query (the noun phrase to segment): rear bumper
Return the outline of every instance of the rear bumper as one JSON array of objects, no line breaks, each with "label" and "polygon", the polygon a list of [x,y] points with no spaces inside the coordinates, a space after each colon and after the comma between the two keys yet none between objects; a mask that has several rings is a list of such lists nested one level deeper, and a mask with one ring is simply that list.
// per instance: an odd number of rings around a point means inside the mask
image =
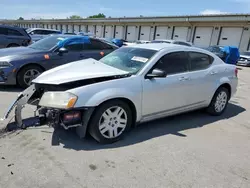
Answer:
[{"label": "rear bumper", "polygon": [[16,69],[14,67],[2,68],[0,66],[0,85],[16,85]]},{"label": "rear bumper", "polygon": [[238,78],[236,77],[235,77],[231,79],[231,97],[235,95],[237,91],[238,82]]}]

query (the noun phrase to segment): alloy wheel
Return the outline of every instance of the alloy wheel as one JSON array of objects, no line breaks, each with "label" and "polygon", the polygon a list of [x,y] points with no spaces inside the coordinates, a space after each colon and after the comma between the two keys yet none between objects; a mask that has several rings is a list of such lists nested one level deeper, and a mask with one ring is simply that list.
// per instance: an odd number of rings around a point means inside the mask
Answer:
[{"label": "alloy wheel", "polygon": [[119,106],[114,106],[109,108],[102,114],[102,115],[99,121],[99,130],[103,137],[110,139],[116,138],[117,137],[121,135],[126,128],[128,120],[126,111],[121,107]]}]

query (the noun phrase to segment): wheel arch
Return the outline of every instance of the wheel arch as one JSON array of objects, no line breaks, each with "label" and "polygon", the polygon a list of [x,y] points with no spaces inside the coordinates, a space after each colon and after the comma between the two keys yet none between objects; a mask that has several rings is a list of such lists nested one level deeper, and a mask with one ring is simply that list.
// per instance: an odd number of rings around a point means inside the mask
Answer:
[{"label": "wheel arch", "polygon": [[227,89],[229,93],[229,100],[231,97],[231,91],[232,93],[231,89],[231,85],[228,83],[224,83],[220,85],[216,90],[217,92],[218,89],[223,87]]},{"label": "wheel arch", "polygon": [[29,64],[25,64],[20,67],[16,73],[16,83],[18,83],[18,75],[20,72],[20,71],[29,66],[36,66],[40,68],[44,71],[46,70],[42,65],[35,63],[27,63]]},{"label": "wheel arch", "polygon": [[128,104],[129,107],[131,111],[132,115],[132,126],[135,126],[137,117],[137,110],[135,105],[130,99],[123,97],[118,97],[114,98],[108,99],[102,102],[96,107],[95,108],[94,112],[93,113],[97,110],[97,108],[105,103],[115,100],[119,100],[125,102],[127,104]]}]

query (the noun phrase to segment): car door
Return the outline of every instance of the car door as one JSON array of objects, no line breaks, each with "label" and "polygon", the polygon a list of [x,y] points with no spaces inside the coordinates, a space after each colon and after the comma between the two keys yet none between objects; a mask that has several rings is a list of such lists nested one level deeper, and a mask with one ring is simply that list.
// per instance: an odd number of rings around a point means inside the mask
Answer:
[{"label": "car door", "polygon": [[115,49],[112,46],[105,43],[99,40],[95,39],[90,39],[90,43],[85,43],[84,45],[84,49],[82,53],[81,54],[82,58],[93,58],[97,60],[101,59],[104,56],[112,52]]},{"label": "car door", "polygon": [[190,66],[189,71],[190,71],[189,75],[190,81],[189,79],[188,83],[190,86],[189,94],[187,99],[188,105],[196,105],[194,104],[201,105],[206,104],[213,94],[214,87],[213,87],[216,82],[219,78],[218,77],[219,72],[215,70],[214,70],[213,66],[211,66],[213,61],[213,57],[203,53],[192,51],[188,51],[188,55],[190,59]]},{"label": "car door", "polygon": [[27,37],[22,34],[18,31],[17,30],[8,28],[7,31],[7,41],[8,45],[13,44],[15,44],[22,45],[27,38]]},{"label": "car door", "polygon": [[59,49],[54,52],[53,51],[53,55],[51,59],[51,60],[53,67],[55,67],[68,63],[75,61],[77,61],[83,59],[83,57],[81,55],[83,51],[83,47],[84,43],[80,41],[75,42],[73,41],[69,43],[64,45],[63,47],[67,49],[67,52],[65,53],[61,53],[60,54]]},{"label": "car door", "polygon": [[1,28],[0,26],[0,48],[5,48],[7,45],[7,29],[5,28]]},{"label": "car door", "polygon": [[166,71],[167,76],[163,78],[144,79],[143,84],[143,99],[142,103],[143,107],[142,114],[145,117],[156,114],[161,113],[170,113],[174,111],[178,111],[181,108],[187,105],[186,101],[189,89],[189,85],[187,85],[188,78],[189,72],[188,73],[189,60],[186,52],[182,51],[172,52],[165,55],[154,65],[151,71],[156,68]]}]

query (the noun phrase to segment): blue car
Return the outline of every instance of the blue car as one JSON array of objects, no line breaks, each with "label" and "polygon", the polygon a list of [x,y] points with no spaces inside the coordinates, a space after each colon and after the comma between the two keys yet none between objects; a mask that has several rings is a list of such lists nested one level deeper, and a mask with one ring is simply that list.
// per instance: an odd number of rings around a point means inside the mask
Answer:
[{"label": "blue car", "polygon": [[[27,47],[18,47],[6,49],[0,49],[0,84],[13,85],[19,84],[18,85],[24,88],[28,87],[31,83],[32,80],[42,73],[42,72],[55,67],[71,62],[84,59],[91,58],[98,60],[118,48],[114,45],[112,45],[104,41],[86,36],[66,35],[54,35],[40,40]],[[83,67],[84,70],[84,64]]]},{"label": "blue car", "polygon": [[115,44],[116,46],[121,47],[123,46],[123,40],[122,39],[110,38],[101,38],[101,40],[111,43]]}]

